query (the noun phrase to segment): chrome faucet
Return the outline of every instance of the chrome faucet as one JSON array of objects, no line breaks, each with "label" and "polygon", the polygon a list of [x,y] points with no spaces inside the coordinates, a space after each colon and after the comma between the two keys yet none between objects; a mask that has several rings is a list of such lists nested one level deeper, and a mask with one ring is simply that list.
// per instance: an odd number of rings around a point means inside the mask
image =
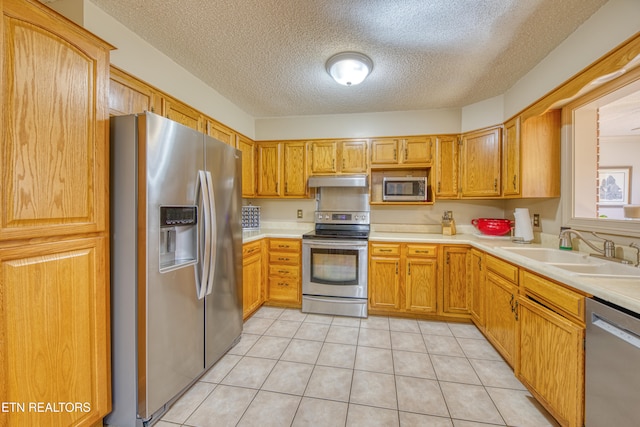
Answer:
[{"label": "chrome faucet", "polygon": [[[594,256],[612,260],[617,260],[615,257],[615,244],[612,240],[604,239],[593,232],[591,233],[598,238],[604,240],[603,250],[599,248],[586,239],[581,233],[575,230],[571,229],[565,229],[560,232],[559,238],[566,245],[567,240],[569,237],[569,233],[574,235],[588,245],[592,249],[600,255],[591,254]],[[567,247],[571,247],[568,244]]]}]

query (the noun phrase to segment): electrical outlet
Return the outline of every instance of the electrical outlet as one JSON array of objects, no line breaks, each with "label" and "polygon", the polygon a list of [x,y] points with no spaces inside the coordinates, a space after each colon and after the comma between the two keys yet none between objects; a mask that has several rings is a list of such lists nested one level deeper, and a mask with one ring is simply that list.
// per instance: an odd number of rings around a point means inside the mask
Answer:
[{"label": "electrical outlet", "polygon": [[303,218],[303,213],[302,209],[298,209],[297,212],[297,218]]},{"label": "electrical outlet", "polygon": [[533,216],[533,227],[536,228],[540,228],[540,215],[536,213]]}]

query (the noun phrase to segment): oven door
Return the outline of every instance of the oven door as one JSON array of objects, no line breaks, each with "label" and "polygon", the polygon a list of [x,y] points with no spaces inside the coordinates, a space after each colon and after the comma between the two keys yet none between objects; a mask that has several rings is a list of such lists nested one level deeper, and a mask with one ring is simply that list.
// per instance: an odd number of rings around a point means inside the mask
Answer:
[{"label": "oven door", "polygon": [[367,240],[317,239],[303,240],[302,262],[303,260],[302,270],[303,274],[302,287],[303,294],[308,295],[353,298],[367,298]]}]

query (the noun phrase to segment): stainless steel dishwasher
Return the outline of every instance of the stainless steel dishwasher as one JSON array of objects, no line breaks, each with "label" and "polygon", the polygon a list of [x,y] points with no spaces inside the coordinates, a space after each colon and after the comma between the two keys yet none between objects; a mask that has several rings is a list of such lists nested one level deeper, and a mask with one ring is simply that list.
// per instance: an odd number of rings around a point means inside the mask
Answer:
[{"label": "stainless steel dishwasher", "polygon": [[640,424],[640,315],[598,299],[587,299],[586,310],[586,340],[585,363],[586,368],[585,387],[585,425],[589,427],[612,426],[634,426]]}]

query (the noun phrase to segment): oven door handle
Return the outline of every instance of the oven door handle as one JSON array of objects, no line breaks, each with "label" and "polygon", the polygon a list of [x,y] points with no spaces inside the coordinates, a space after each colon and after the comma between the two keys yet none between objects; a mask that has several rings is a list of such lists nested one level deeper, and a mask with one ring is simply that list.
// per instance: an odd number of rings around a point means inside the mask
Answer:
[{"label": "oven door handle", "polygon": [[312,295],[304,295],[304,298],[315,301],[336,304],[334,303],[347,304],[363,304],[363,299],[349,298],[340,297],[336,298],[326,298],[318,296]]},{"label": "oven door handle", "polygon": [[304,245],[315,247],[338,247],[343,248],[347,247],[355,249],[362,249],[367,247],[367,243],[357,244],[353,242],[341,241],[320,241],[317,240],[313,241],[304,241],[303,244]]}]

